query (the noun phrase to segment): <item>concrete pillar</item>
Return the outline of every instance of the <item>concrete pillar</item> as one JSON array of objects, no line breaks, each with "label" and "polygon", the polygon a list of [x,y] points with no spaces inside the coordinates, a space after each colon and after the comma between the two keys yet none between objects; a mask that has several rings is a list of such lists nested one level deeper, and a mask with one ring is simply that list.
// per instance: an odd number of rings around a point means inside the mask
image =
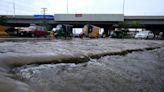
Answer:
[{"label": "concrete pillar", "polygon": [[103,35],[106,37],[109,37],[109,28],[108,27],[104,27],[104,31]]},{"label": "concrete pillar", "polygon": [[104,29],[104,33],[102,34],[106,36],[104,37],[109,37],[110,35],[110,33],[113,29],[114,31],[114,29],[113,25],[108,25],[103,27]]}]

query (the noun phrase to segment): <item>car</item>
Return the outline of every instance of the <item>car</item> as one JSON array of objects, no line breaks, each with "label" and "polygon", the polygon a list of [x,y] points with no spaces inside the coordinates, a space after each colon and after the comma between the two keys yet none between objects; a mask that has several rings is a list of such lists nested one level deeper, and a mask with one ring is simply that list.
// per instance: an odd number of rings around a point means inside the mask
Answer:
[{"label": "car", "polygon": [[154,34],[150,31],[141,31],[139,32],[135,35],[136,40],[137,39],[140,39],[138,38],[145,39],[153,39],[154,38]]},{"label": "car", "polygon": [[18,36],[29,37],[46,37],[48,34],[48,32],[45,27],[33,25],[31,26],[30,26],[27,28],[25,28],[21,30],[19,30],[18,34],[20,35]]}]

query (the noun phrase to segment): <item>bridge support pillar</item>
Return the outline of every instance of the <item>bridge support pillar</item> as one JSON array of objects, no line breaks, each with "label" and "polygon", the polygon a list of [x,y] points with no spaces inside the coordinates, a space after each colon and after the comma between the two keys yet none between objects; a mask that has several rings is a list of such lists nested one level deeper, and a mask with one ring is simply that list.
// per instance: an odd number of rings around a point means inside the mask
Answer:
[{"label": "bridge support pillar", "polygon": [[112,27],[114,26],[111,25],[103,27],[104,29],[103,37],[109,37],[110,36],[110,32],[115,29]]},{"label": "bridge support pillar", "polygon": [[104,27],[103,37],[109,37],[109,28],[108,27]]}]

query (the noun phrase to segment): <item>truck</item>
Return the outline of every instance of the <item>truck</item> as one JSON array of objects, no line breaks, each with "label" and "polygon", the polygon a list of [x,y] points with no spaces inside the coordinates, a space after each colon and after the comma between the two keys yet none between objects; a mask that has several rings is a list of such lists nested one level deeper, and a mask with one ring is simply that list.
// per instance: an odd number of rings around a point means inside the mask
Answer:
[{"label": "truck", "polygon": [[99,33],[101,29],[102,28],[92,25],[88,24],[84,26],[81,33],[80,34],[80,38],[86,37],[93,38],[99,38],[100,34]]},{"label": "truck", "polygon": [[0,37],[4,37],[17,36],[17,30],[13,27],[8,26],[0,25]]},{"label": "truck", "polygon": [[56,30],[54,32],[54,37],[58,39],[64,39],[62,38],[66,39],[68,38],[72,39],[73,35],[72,28],[74,27],[72,25],[64,24],[63,25],[59,24],[56,26]]},{"label": "truck", "polygon": [[0,37],[8,37],[10,35],[5,31],[9,28],[7,26],[0,25]]}]

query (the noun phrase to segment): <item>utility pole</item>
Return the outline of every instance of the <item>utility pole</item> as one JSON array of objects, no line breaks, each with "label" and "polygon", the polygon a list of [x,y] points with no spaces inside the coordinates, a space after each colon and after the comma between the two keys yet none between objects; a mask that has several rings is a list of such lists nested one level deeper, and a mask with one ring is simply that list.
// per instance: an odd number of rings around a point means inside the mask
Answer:
[{"label": "utility pole", "polygon": [[48,8],[41,8],[43,11],[43,16],[45,20],[45,16],[47,9]]},{"label": "utility pole", "polygon": [[15,17],[15,0],[12,0],[13,6],[13,17]]},{"label": "utility pole", "polygon": [[48,31],[49,27],[49,26],[46,20],[46,15],[45,17],[47,9],[47,8],[41,8],[43,11],[43,25]]}]

